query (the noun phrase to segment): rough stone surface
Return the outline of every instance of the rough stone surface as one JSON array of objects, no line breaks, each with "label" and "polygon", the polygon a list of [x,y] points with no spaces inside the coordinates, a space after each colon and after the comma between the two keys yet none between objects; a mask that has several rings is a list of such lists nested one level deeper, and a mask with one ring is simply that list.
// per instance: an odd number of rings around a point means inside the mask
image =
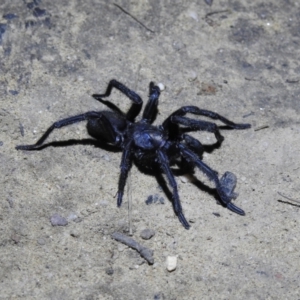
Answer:
[{"label": "rough stone surface", "polygon": [[[300,299],[299,280],[300,218],[299,203],[291,201],[300,197],[300,59],[299,1],[277,1],[215,0],[210,7],[203,1],[135,1],[113,1],[143,23],[148,29],[142,26],[110,1],[98,0],[75,1],[59,0],[26,1],[2,0],[0,4],[1,43],[0,48],[0,139],[1,143],[0,164],[0,200],[0,275],[1,299],[200,299],[247,299]],[[161,83],[166,87],[160,98],[159,113],[155,124],[159,124],[173,111],[184,105],[194,105],[217,112],[234,121],[251,123],[253,128],[241,131],[222,130],[225,139],[221,147],[203,155],[203,160],[221,175],[228,171],[236,175],[238,196],[234,203],[245,210],[246,216],[239,216],[217,204],[209,181],[198,170],[194,174],[203,184],[193,180],[183,183],[176,177],[183,209],[187,219],[192,221],[190,230],[185,230],[175,216],[170,202],[153,177],[133,168],[131,178],[133,239],[139,240],[141,228],[154,228],[156,237],[143,242],[147,248],[154,250],[154,266],[144,263],[138,252],[125,246],[122,252],[118,250],[119,244],[110,237],[115,230],[128,234],[127,195],[122,208],[117,208],[115,195],[117,190],[121,153],[111,152],[87,140],[85,122],[57,130],[50,136],[49,141],[84,140],[70,147],[63,143],[32,152],[16,151],[15,145],[34,143],[54,121],[91,110],[102,110],[104,106],[92,98],[90,94],[103,92],[111,78],[116,78],[136,91],[147,101],[149,81]],[[75,213],[78,218],[69,221],[68,227],[51,226],[49,218],[56,210],[65,217]],[[131,102],[115,90],[109,99],[123,110],[127,110]],[[178,255],[178,265],[175,272],[166,272],[165,258]],[[145,205],[145,198],[156,194],[166,199],[165,205]],[[201,132],[193,135],[204,144],[214,144],[213,134]],[[76,239],[69,232],[76,232]],[[8,200],[13,199],[13,207]]]},{"label": "rough stone surface", "polygon": [[140,237],[143,239],[148,240],[150,239],[155,235],[155,231],[152,229],[147,228],[147,229],[142,230],[140,234]]},{"label": "rough stone surface", "polygon": [[52,226],[66,226],[68,223],[67,219],[63,217],[58,214],[55,214],[51,216],[50,221]]}]

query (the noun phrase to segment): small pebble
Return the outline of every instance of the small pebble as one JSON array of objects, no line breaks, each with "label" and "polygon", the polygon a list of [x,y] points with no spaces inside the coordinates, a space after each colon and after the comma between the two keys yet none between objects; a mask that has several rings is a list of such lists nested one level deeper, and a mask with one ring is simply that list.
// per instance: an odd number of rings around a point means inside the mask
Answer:
[{"label": "small pebble", "polygon": [[179,180],[180,179],[182,183],[187,183],[188,181],[188,179],[184,176],[179,176]]},{"label": "small pebble", "polygon": [[2,42],[2,37],[4,34],[7,28],[7,25],[5,24],[0,23],[0,45]]},{"label": "small pebble", "polygon": [[127,247],[126,245],[120,244],[119,244],[117,248],[119,252],[123,252]]},{"label": "small pebble", "polygon": [[159,197],[159,195],[155,194],[156,195],[152,195],[148,196],[147,200],[145,201],[147,205],[149,205],[153,203],[164,204],[165,204],[165,199],[163,197]]},{"label": "small pebble", "polygon": [[41,245],[45,245],[46,243],[45,239],[43,238],[39,238],[37,241],[38,244]]},{"label": "small pebble", "polygon": [[188,81],[191,82],[196,80],[197,78],[197,73],[194,71],[190,71],[188,75]]},{"label": "small pebble", "polygon": [[38,8],[40,7],[35,7],[33,11],[33,15],[36,17],[40,17],[45,15],[46,14],[46,10],[44,9]]},{"label": "small pebble", "polygon": [[19,18],[18,17],[17,15],[12,13],[8,13],[8,14],[3,15],[3,18],[7,20],[11,20],[15,18]]},{"label": "small pebble", "polygon": [[105,271],[107,275],[111,275],[110,276],[114,274],[114,270],[111,268],[107,268]]},{"label": "small pebble", "polygon": [[164,299],[164,297],[163,293],[158,292],[160,293],[155,294],[153,299],[156,300],[160,300]]},{"label": "small pebble", "polygon": [[105,154],[105,155],[102,156],[102,158],[103,158],[107,161],[109,162],[110,160],[110,156]]},{"label": "small pebble", "polygon": [[145,229],[141,231],[140,236],[141,238],[145,240],[149,240],[151,238],[155,235],[155,231],[152,229]]},{"label": "small pebble", "polygon": [[110,203],[106,200],[101,200],[100,202],[99,200],[99,205],[104,207],[108,205]]},{"label": "small pebble", "polygon": [[167,269],[170,272],[174,271],[176,269],[177,265],[177,256],[168,256],[166,261]]},{"label": "small pebble", "polygon": [[70,236],[75,237],[73,238],[78,238],[80,235],[78,231],[73,230],[70,232]]},{"label": "small pebble", "polygon": [[20,236],[16,234],[12,234],[11,236],[11,240],[16,244],[18,244],[20,241]]},{"label": "small pebble", "polygon": [[46,54],[42,56],[41,59],[43,62],[51,62],[55,61],[56,57],[53,55],[52,55],[48,54],[50,55]]},{"label": "small pebble", "polygon": [[174,49],[174,50],[179,51],[183,49],[184,47],[185,49],[185,44],[183,42],[179,41],[174,41],[172,45]]},{"label": "small pebble", "polygon": [[148,196],[147,200],[144,202],[148,205],[152,204],[153,203],[164,204],[165,202],[164,198],[163,197],[159,197],[159,195],[155,194],[153,195]]},{"label": "small pebble", "polygon": [[66,226],[68,223],[67,219],[57,214],[54,214],[50,219],[51,225],[54,226]]},{"label": "small pebble", "polygon": [[165,201],[163,197],[160,197],[159,200],[160,204],[165,204]]},{"label": "small pebble", "polygon": [[51,20],[50,17],[46,17],[42,22],[44,26],[50,29],[52,26]]},{"label": "small pebble", "polygon": [[153,203],[153,196],[151,195],[150,194],[145,202],[147,206],[148,205],[149,205]]},{"label": "small pebble", "polygon": [[34,7],[34,3],[33,2],[29,2],[28,4],[27,2],[27,7],[28,9],[32,9]]},{"label": "small pebble", "polygon": [[33,20],[30,20],[25,22],[25,27],[26,29],[34,26],[38,23],[37,22]]},{"label": "small pebble", "polygon": [[190,17],[194,19],[194,20],[198,22],[198,14],[194,11],[190,11],[189,14]]},{"label": "small pebble", "polygon": [[77,219],[79,217],[74,213],[73,212],[69,214],[67,218],[69,222],[70,221],[73,221]]},{"label": "small pebble", "polygon": [[157,86],[159,87],[160,91],[162,91],[166,88],[165,87],[163,83],[158,83]]},{"label": "small pebble", "polygon": [[72,221],[76,222],[74,223],[78,223],[82,222],[82,218],[80,217],[78,217]]},{"label": "small pebble", "polygon": [[15,90],[9,90],[9,93],[12,95],[17,95],[19,92]]}]

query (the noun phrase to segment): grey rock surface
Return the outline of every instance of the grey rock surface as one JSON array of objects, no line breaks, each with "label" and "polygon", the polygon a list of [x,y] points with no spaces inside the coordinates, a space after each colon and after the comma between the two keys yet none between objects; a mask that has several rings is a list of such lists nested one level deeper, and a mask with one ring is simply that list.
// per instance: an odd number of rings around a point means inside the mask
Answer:
[{"label": "grey rock surface", "polygon": [[[115,1],[127,14],[111,1],[68,1],[64,0],[18,1],[5,0],[0,2],[0,196],[0,299],[265,299],[299,299],[300,263],[300,218],[299,203],[294,200],[300,199],[300,29],[300,4],[296,1],[156,1]],[[102,110],[104,106],[92,98],[90,94],[103,92],[111,78],[119,80],[147,100],[149,82],[162,83],[165,88],[160,97],[159,113],[155,124],[159,124],[173,111],[184,105],[194,105],[217,112],[234,121],[253,124],[250,130],[222,130],[225,139],[221,147],[203,155],[203,161],[221,174],[229,171],[236,175],[238,196],[233,202],[247,213],[243,218],[217,204],[208,179],[197,170],[194,175],[203,185],[176,179],[185,216],[191,222],[191,230],[185,230],[178,221],[168,200],[162,205],[146,205],[147,196],[156,194],[167,199],[154,177],[142,173],[133,166],[131,177],[133,239],[154,251],[154,265],[146,264],[136,251],[113,240],[111,234],[117,231],[128,235],[128,208],[126,194],[122,208],[117,208],[115,195],[117,190],[121,153],[108,151],[89,142],[84,122],[57,130],[49,137],[49,142],[65,141],[38,151],[15,151],[15,145],[34,143],[54,121],[91,110]],[[64,216],[77,216],[68,218],[68,226],[52,226],[48,218],[55,213]],[[129,107],[129,100],[115,90],[110,99],[123,110]],[[204,144],[213,144],[215,139],[212,133],[200,132],[193,135]],[[164,262],[168,256],[178,256],[176,270],[168,273]],[[143,241],[138,235],[143,228],[155,229],[155,237]],[[68,147],[64,142],[69,140],[85,140]]]}]

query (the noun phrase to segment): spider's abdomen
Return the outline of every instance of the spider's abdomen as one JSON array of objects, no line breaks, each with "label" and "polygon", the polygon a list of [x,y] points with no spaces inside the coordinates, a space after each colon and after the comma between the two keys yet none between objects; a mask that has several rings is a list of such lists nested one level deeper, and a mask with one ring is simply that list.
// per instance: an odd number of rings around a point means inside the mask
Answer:
[{"label": "spider's abdomen", "polygon": [[88,120],[87,127],[88,133],[93,137],[99,140],[103,140],[110,143],[114,144],[118,144],[121,140],[121,136],[122,136],[127,126],[126,119],[122,116],[118,114],[108,111],[99,112],[99,117]]}]

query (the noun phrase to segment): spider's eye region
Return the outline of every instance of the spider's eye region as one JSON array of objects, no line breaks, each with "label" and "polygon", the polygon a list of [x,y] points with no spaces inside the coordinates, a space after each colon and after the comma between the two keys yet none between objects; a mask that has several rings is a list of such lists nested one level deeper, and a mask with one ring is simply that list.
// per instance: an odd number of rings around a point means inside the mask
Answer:
[{"label": "spider's eye region", "polygon": [[158,133],[154,131],[152,131],[148,130],[150,131],[145,131],[137,133],[134,135],[134,139],[135,145],[145,150],[150,150],[159,147],[162,141],[162,136]]}]

